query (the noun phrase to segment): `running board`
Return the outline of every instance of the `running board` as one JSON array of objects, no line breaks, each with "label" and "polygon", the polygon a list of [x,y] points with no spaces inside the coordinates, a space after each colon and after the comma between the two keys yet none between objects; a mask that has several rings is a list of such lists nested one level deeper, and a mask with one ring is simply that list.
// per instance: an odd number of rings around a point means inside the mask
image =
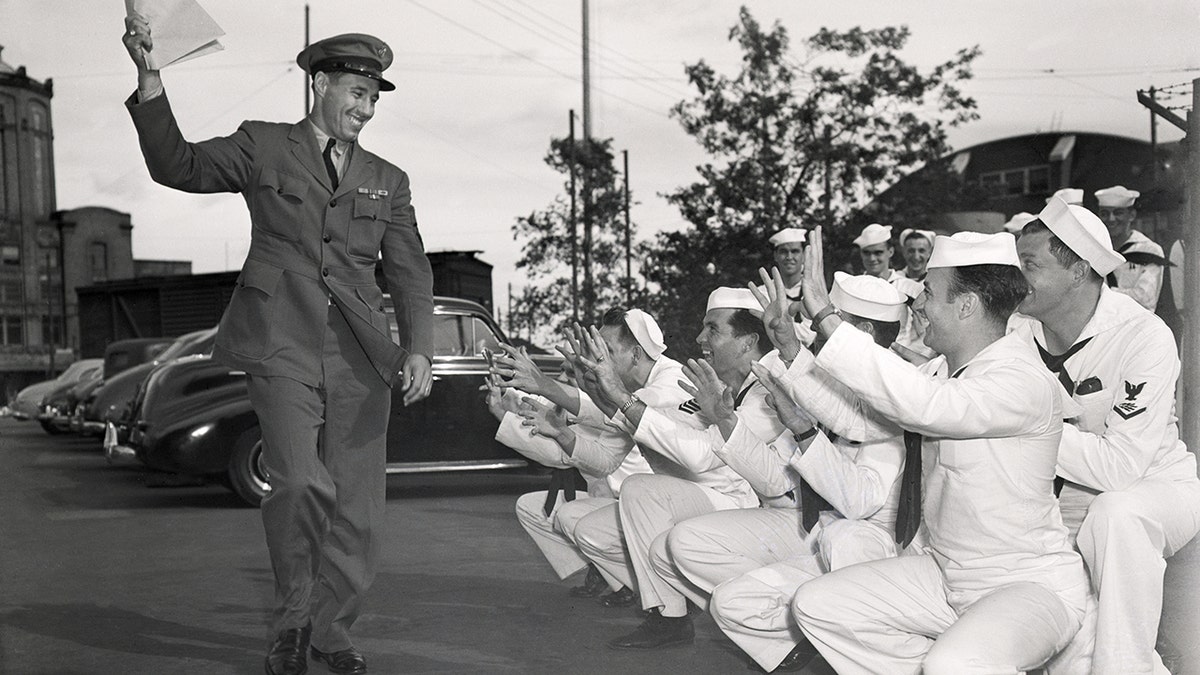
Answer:
[{"label": "running board", "polygon": [[386,468],[386,474],[432,473],[437,472],[511,469],[524,468],[530,465],[526,461],[519,459],[498,459],[496,460],[467,460],[432,462],[389,463]]}]

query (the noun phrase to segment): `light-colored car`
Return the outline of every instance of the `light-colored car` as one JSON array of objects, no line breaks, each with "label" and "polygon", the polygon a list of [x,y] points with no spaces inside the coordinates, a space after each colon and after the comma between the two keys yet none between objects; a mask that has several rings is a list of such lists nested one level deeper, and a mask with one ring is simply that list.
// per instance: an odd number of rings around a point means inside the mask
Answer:
[{"label": "light-colored car", "polygon": [[84,374],[93,370],[98,367],[103,367],[103,359],[83,359],[70,364],[57,378],[33,384],[21,390],[9,404],[12,416],[16,419],[21,420],[37,419],[46,394],[59,389],[64,385],[77,383]]}]

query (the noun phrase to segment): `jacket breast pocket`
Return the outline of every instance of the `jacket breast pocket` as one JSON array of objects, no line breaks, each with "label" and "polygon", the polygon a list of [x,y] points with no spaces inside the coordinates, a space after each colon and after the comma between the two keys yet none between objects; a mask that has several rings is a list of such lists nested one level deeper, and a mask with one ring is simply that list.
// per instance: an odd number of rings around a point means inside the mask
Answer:
[{"label": "jacket breast pocket", "polygon": [[292,240],[298,239],[300,235],[299,223],[306,218],[307,200],[309,183],[307,179],[265,166],[260,173],[257,191],[253,204],[255,227],[272,235]]},{"label": "jacket breast pocket", "polygon": [[384,232],[391,221],[391,202],[389,198],[376,196],[374,200],[370,194],[356,194],[353,204],[352,216],[347,233],[347,253],[351,256],[373,260],[378,257]]},{"label": "jacket breast pocket", "polygon": [[217,342],[223,349],[254,359],[263,357],[267,352],[276,329],[275,311],[278,304],[276,293],[283,270],[275,266],[252,260],[247,261],[239,277],[229,304],[222,319]]}]

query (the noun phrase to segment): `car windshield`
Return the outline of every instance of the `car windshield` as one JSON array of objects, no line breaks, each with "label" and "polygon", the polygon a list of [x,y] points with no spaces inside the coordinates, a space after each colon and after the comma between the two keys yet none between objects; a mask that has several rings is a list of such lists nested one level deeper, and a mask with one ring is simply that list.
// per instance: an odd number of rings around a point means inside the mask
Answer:
[{"label": "car windshield", "polygon": [[158,355],[155,359],[156,362],[164,362],[178,357],[187,354],[189,349],[196,343],[204,339],[216,329],[206,329],[206,330],[189,333],[179,337],[165,350]]}]

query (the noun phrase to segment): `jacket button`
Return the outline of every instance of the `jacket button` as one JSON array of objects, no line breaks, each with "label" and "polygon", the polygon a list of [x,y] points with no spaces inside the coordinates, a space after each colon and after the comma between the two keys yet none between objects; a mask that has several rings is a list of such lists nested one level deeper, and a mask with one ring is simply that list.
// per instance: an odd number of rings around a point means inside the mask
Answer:
[{"label": "jacket button", "polygon": [[328,277],[329,275],[329,271],[327,268],[323,268],[322,271],[322,276],[324,277]]},{"label": "jacket button", "polygon": [[327,243],[331,242],[331,236],[327,234],[324,234],[322,238],[323,242]]},{"label": "jacket button", "polygon": [[329,203],[330,208],[335,208],[337,205],[337,201],[336,199],[332,199]]}]

